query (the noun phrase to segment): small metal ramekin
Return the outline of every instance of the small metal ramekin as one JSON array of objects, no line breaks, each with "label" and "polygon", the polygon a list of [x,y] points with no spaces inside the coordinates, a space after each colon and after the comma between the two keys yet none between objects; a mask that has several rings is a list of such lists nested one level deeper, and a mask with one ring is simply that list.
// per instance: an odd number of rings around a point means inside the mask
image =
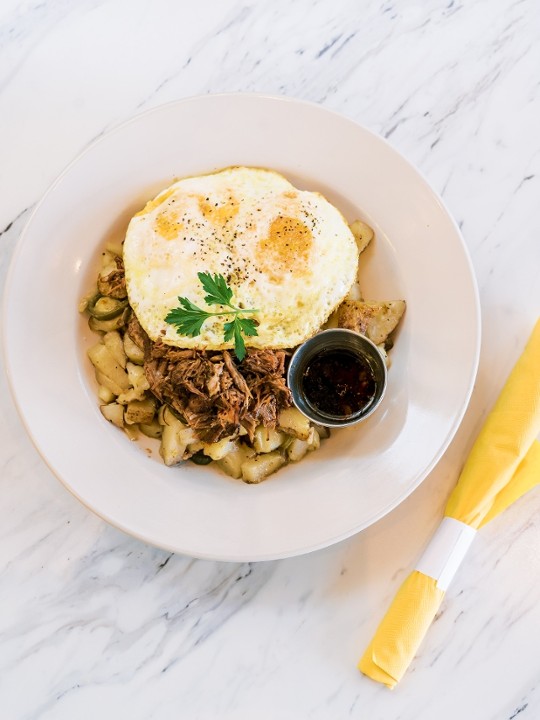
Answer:
[{"label": "small metal ramekin", "polygon": [[[328,427],[345,427],[358,423],[373,413],[382,401],[387,386],[387,372],[385,360],[382,354],[374,343],[364,336],[351,330],[337,328],[322,331],[299,346],[294,353],[288,367],[287,380],[295,406],[314,423]],[[372,372],[375,383],[375,393],[373,399],[365,406],[355,413],[345,416],[337,416],[323,412],[313,406],[306,397],[303,385],[303,376],[309,362],[318,354],[329,350],[345,350],[361,357],[369,366]]]}]

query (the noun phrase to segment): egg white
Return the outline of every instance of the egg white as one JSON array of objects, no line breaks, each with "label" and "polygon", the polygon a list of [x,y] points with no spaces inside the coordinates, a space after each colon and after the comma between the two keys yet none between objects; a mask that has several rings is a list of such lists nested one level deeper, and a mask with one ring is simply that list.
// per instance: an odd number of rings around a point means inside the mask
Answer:
[{"label": "egg white", "polygon": [[236,306],[257,309],[258,335],[246,338],[246,345],[259,348],[292,348],[315,334],[331,313],[344,299],[355,280],[358,263],[357,245],[346,221],[339,211],[319,193],[298,190],[278,172],[258,168],[232,167],[212,174],[186,178],[178,181],[162,192],[130,221],[124,244],[124,261],[129,301],[141,324],[152,340],[183,348],[220,349],[232,347],[234,342],[223,342],[223,325],[231,317],[212,317],[205,322],[198,337],[180,336],[175,327],[164,320],[170,310],[178,306],[178,297],[186,297],[201,308],[216,312],[220,307],[205,305],[205,292],[197,276],[200,271],[223,275],[233,291],[233,302]]}]

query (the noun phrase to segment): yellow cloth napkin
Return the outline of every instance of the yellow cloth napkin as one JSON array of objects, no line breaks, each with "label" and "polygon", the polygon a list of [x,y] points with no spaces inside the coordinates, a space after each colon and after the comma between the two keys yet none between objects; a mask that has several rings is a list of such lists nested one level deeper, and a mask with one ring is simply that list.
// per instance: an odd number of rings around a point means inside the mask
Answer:
[{"label": "yellow cloth napkin", "polygon": [[[523,353],[517,362],[475,442],[457,483],[447,503],[445,515],[477,529],[486,524],[540,482],[540,443],[534,440],[540,432],[540,323],[539,319]],[[359,663],[359,669],[370,678],[393,688],[406,672],[438,610],[445,594],[433,578],[415,570],[403,583]]]}]

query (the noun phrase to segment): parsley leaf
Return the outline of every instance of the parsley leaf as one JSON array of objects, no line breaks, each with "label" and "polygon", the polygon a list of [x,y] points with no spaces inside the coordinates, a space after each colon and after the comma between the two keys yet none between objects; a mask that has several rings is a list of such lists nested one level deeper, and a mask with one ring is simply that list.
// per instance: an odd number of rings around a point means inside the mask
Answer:
[{"label": "parsley leaf", "polygon": [[240,362],[244,359],[246,353],[246,349],[244,340],[242,336],[241,329],[238,318],[236,316],[235,321],[234,335],[235,345],[235,352],[236,356]]},{"label": "parsley leaf", "polygon": [[240,362],[245,358],[246,350],[243,336],[258,336],[256,320],[241,316],[247,313],[252,314],[259,311],[236,307],[231,303],[233,292],[222,275],[200,272],[197,276],[207,294],[204,299],[208,305],[219,305],[228,307],[230,310],[218,312],[208,312],[198,307],[186,297],[178,298],[181,307],[171,309],[165,318],[166,323],[175,325],[177,332],[181,335],[196,337],[201,333],[203,323],[210,317],[233,315],[233,319],[225,323],[223,327],[225,343],[234,339],[235,354]]},{"label": "parsley leaf", "polygon": [[224,340],[227,342],[234,338],[235,346],[235,353],[239,361],[241,361],[245,358],[246,351],[245,343],[241,333],[247,336],[254,336],[258,334],[255,324],[255,321],[251,319],[240,318],[237,314],[234,319],[224,324]]},{"label": "parsley leaf", "polygon": [[209,273],[203,273],[198,273],[198,277],[204,289],[208,294],[204,297],[205,302],[210,305],[214,304],[232,307],[230,303],[233,295],[232,291],[227,285],[225,278],[221,275],[216,274],[213,276]]},{"label": "parsley leaf", "polygon": [[242,335],[241,324],[242,320],[237,316],[231,321],[224,324],[224,340],[227,341],[231,340],[234,335],[235,349],[235,353],[240,362],[244,359],[246,352],[245,344]]},{"label": "parsley leaf", "polygon": [[243,334],[247,336],[258,336],[257,328],[257,324],[255,320],[246,318],[237,317],[236,319]]},{"label": "parsley leaf", "polygon": [[165,319],[167,323],[175,325],[179,334],[194,337],[200,334],[202,325],[211,314],[200,308],[184,297],[179,297],[178,299],[182,307],[172,309],[168,314]]},{"label": "parsley leaf", "polygon": [[236,317],[235,319],[224,324],[224,341],[227,342],[233,339],[234,331],[235,331]]}]

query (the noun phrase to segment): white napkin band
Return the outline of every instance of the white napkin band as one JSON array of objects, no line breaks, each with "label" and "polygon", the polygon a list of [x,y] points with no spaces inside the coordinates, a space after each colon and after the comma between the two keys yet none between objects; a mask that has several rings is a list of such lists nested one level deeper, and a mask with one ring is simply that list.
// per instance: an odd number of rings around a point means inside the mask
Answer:
[{"label": "white napkin band", "polygon": [[441,590],[446,591],[457,570],[464,558],[476,534],[476,530],[468,525],[449,517],[444,518],[417,564],[415,569],[437,581],[437,585]]}]

